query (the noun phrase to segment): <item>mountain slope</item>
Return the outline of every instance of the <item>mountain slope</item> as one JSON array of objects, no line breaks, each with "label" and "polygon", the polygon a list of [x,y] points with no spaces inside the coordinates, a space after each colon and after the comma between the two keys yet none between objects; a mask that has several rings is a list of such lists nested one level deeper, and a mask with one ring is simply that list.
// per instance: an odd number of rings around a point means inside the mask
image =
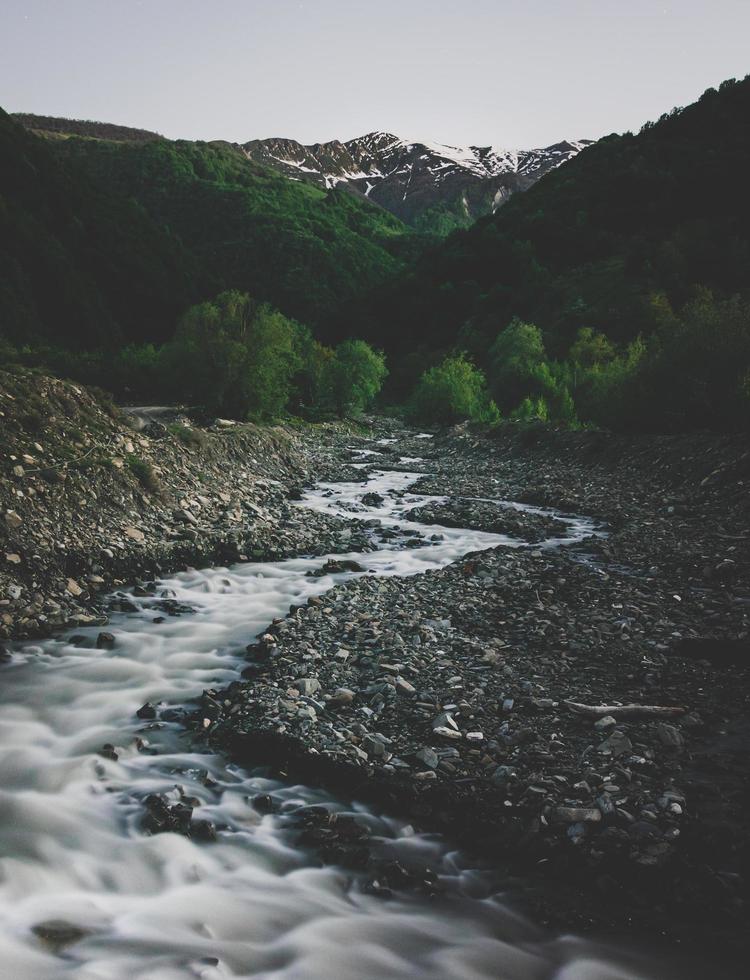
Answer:
[{"label": "mountain slope", "polygon": [[369,297],[360,309],[369,322],[366,331],[392,351],[445,348],[458,341],[481,353],[515,314],[535,322],[545,330],[548,349],[556,356],[565,351],[579,328],[587,325],[622,343],[656,328],[650,295],[663,290],[675,308],[684,305],[698,284],[724,295],[750,290],[750,188],[746,176],[750,167],[750,77],[707,92],[700,101],[644,127],[640,133],[606,137],[550,174],[523,195],[517,195],[495,215],[480,220],[470,230],[456,233],[424,255],[411,272],[387,295]]},{"label": "mountain slope", "polygon": [[18,344],[42,341],[77,347],[94,347],[134,340],[164,340],[179,313],[209,288],[201,269],[182,245],[133,202],[98,190],[74,167],[63,163],[45,142],[27,132],[0,109],[0,337]]},{"label": "mountain slope", "polygon": [[30,131],[46,135],[57,134],[62,137],[73,136],[81,136],[90,138],[140,142],[153,140],[164,139],[161,135],[151,131],[114,124],[88,120],[74,120],[65,118],[44,116],[26,113],[13,113],[12,118]]},{"label": "mountain slope", "polygon": [[223,288],[238,288],[323,331],[328,317],[346,300],[362,290],[381,285],[400,274],[415,251],[414,234],[393,216],[340,190],[324,191],[307,184],[290,180],[249,160],[229,144],[158,141],[143,143],[120,143],[98,140],[69,139],[55,143],[56,152],[70,160],[97,185],[122,198],[133,198],[159,223],[170,230]]},{"label": "mountain slope", "polygon": [[239,288],[324,332],[327,321],[345,300],[397,277],[420,246],[414,234],[393,216],[343,191],[326,191],[288,179],[249,160],[238,148],[226,143],[173,142],[139,130],[41,117],[22,117],[47,139],[27,132],[4,113],[0,119],[1,230],[0,255],[7,273],[0,288],[0,334],[16,343],[39,339],[89,347],[139,340],[161,341],[171,335],[178,317],[190,304],[226,288]]},{"label": "mountain slope", "polygon": [[305,181],[324,188],[343,187],[380,205],[411,225],[426,231],[444,231],[470,225],[478,216],[495,212],[514,192],[528,189],[545,173],[576,155],[591,141],[563,142],[543,149],[514,151],[484,147],[457,148],[434,143],[408,142],[388,133],[376,132],[345,142],[334,141],[307,146],[288,139],[252,140],[242,146],[249,158],[273,168],[288,177]]}]

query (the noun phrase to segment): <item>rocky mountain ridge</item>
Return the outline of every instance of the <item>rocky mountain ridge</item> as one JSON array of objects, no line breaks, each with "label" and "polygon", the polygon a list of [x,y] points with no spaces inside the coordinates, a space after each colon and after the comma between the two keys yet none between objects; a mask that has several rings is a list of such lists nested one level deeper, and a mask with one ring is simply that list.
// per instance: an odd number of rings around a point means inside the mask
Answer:
[{"label": "rocky mountain ridge", "polygon": [[465,227],[481,215],[494,212],[515,192],[528,189],[544,174],[570,159],[593,141],[563,141],[540,149],[516,150],[486,146],[455,147],[436,143],[404,140],[390,133],[374,132],[345,142],[336,140],[308,145],[289,139],[251,140],[242,146],[250,159],[270,167],[290,178],[307,181],[324,188],[343,187],[387,209],[406,222],[418,227],[427,225],[431,231],[442,217],[442,223]]}]

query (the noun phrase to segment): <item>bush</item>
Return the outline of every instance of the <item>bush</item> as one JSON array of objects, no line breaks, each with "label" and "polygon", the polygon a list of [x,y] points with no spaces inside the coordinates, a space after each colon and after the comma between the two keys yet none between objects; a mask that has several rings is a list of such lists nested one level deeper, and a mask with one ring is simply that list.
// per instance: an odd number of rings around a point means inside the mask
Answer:
[{"label": "bush", "polygon": [[464,353],[446,357],[440,364],[427,370],[422,376],[414,392],[407,412],[415,421],[423,423],[452,424],[465,420],[493,423],[499,421],[500,414],[494,402],[489,398],[484,374],[466,359]]},{"label": "bush", "polygon": [[360,413],[371,404],[381,389],[387,373],[384,354],[375,350],[362,340],[352,339],[344,342],[337,347],[333,356],[327,358],[322,373],[322,401],[330,398],[335,409],[339,415],[354,414]]},{"label": "bush", "polygon": [[130,470],[138,480],[142,487],[148,492],[157,495],[161,494],[162,490],[161,484],[151,463],[131,454],[126,457],[126,464]]},{"label": "bush", "polygon": [[180,322],[174,340],[165,346],[161,355],[165,381],[172,385],[174,395],[204,405],[209,411],[242,420],[275,418],[286,409],[291,393],[293,377],[300,365],[296,344],[301,327],[267,305],[258,304],[245,294],[229,291],[219,295],[215,300],[192,307]]},{"label": "bush", "polygon": [[207,436],[203,431],[180,423],[173,423],[168,426],[168,430],[182,443],[187,446],[202,448],[207,444]]}]

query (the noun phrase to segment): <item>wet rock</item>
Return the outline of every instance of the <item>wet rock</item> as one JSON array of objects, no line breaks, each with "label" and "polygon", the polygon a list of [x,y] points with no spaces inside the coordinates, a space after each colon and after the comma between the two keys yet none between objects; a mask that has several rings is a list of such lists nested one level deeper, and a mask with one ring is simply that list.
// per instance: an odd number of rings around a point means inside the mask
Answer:
[{"label": "wet rock", "polygon": [[676,749],[682,748],[684,744],[684,737],[680,731],[674,726],[662,723],[657,728],[657,735],[662,745]]},{"label": "wet rock", "polygon": [[76,943],[91,934],[91,930],[62,919],[45,920],[33,926],[31,932],[54,950],[58,951]]},{"label": "wet rock", "polygon": [[366,506],[375,507],[382,505],[385,499],[383,496],[376,492],[368,492],[363,495],[361,499],[363,504]]},{"label": "wet rock", "polygon": [[136,711],[136,716],[140,719],[147,720],[156,718],[156,708],[149,702],[147,702]]},{"label": "wet rock", "polygon": [[97,637],[96,643],[97,649],[112,649],[115,645],[116,642],[114,634],[110,632],[100,632]]},{"label": "wet rock", "polygon": [[260,813],[272,813],[275,809],[275,805],[272,797],[268,794],[259,794],[253,797],[252,802],[253,807]]}]

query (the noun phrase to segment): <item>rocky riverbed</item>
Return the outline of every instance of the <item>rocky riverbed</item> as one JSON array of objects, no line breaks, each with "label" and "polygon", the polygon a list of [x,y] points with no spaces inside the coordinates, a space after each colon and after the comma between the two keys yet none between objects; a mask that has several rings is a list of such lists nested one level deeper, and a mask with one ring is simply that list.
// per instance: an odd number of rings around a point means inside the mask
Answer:
[{"label": "rocky riverbed", "polygon": [[292,502],[303,480],[328,470],[334,459],[323,427],[239,425],[222,419],[200,428],[179,409],[157,414],[119,411],[102,393],[37,373],[0,371],[0,639],[45,636],[55,629],[107,622],[103,596],[119,586],[193,566],[203,567],[241,560],[269,560],[302,553],[319,554],[367,547],[369,537],[352,521],[346,522],[321,514],[302,513]]},{"label": "rocky riverbed", "polygon": [[[629,924],[684,942],[711,934],[730,946],[741,946],[747,909],[748,805],[747,729],[748,661],[747,496],[743,488],[749,459],[735,443],[663,441],[591,450],[591,434],[542,434],[541,445],[459,431],[430,438],[379,422],[375,439],[330,439],[342,469],[328,466],[328,477],[350,482],[355,459],[359,492],[329,490],[332,514],[349,513],[377,530],[380,508],[399,501],[400,525],[384,519],[379,532],[405,534],[403,548],[439,546],[441,528],[467,527],[512,537],[442,568],[404,576],[360,574],[296,609],[248,645],[246,681],[206,692],[195,718],[201,737],[247,763],[265,761],[290,777],[312,779],[408,815],[425,828],[441,830],[523,881],[524,898],[542,915],[581,928]],[[322,833],[331,861],[363,860],[362,847],[328,829]],[[372,488],[378,467],[421,472],[408,487]],[[560,547],[574,514],[589,514],[596,534]],[[431,495],[408,507],[410,491]]]},{"label": "rocky riverbed", "polygon": [[[0,402],[5,474],[0,489],[0,638],[40,636],[72,626],[71,650],[118,646],[106,627],[108,614],[150,618],[154,630],[192,612],[154,581],[170,570],[325,555],[301,568],[315,588],[296,591],[306,598],[255,635],[237,637],[228,655],[246,646],[244,679],[207,687],[188,724],[199,749],[219,750],[248,767],[266,763],[280,778],[321,785],[411,820],[418,833],[438,830],[477,857],[537,920],[580,931],[628,927],[685,944],[712,940],[730,955],[742,949],[747,930],[748,828],[748,626],[750,591],[747,446],[726,436],[628,438],[510,426],[491,432],[416,433],[391,420],[372,419],[364,426],[241,426],[218,420],[202,428],[178,412],[124,416],[97,393],[52,379],[22,374],[2,377]],[[430,867],[381,860],[360,821],[340,821],[325,807],[302,814],[298,840],[328,862],[366,872],[373,896],[408,887],[431,893],[437,883]],[[152,828],[190,832],[191,822],[156,795],[147,808]],[[148,731],[185,716],[157,700],[144,704],[138,717]],[[117,764],[117,746],[108,745],[102,757]],[[276,806],[272,797],[257,800],[258,811]]]}]

